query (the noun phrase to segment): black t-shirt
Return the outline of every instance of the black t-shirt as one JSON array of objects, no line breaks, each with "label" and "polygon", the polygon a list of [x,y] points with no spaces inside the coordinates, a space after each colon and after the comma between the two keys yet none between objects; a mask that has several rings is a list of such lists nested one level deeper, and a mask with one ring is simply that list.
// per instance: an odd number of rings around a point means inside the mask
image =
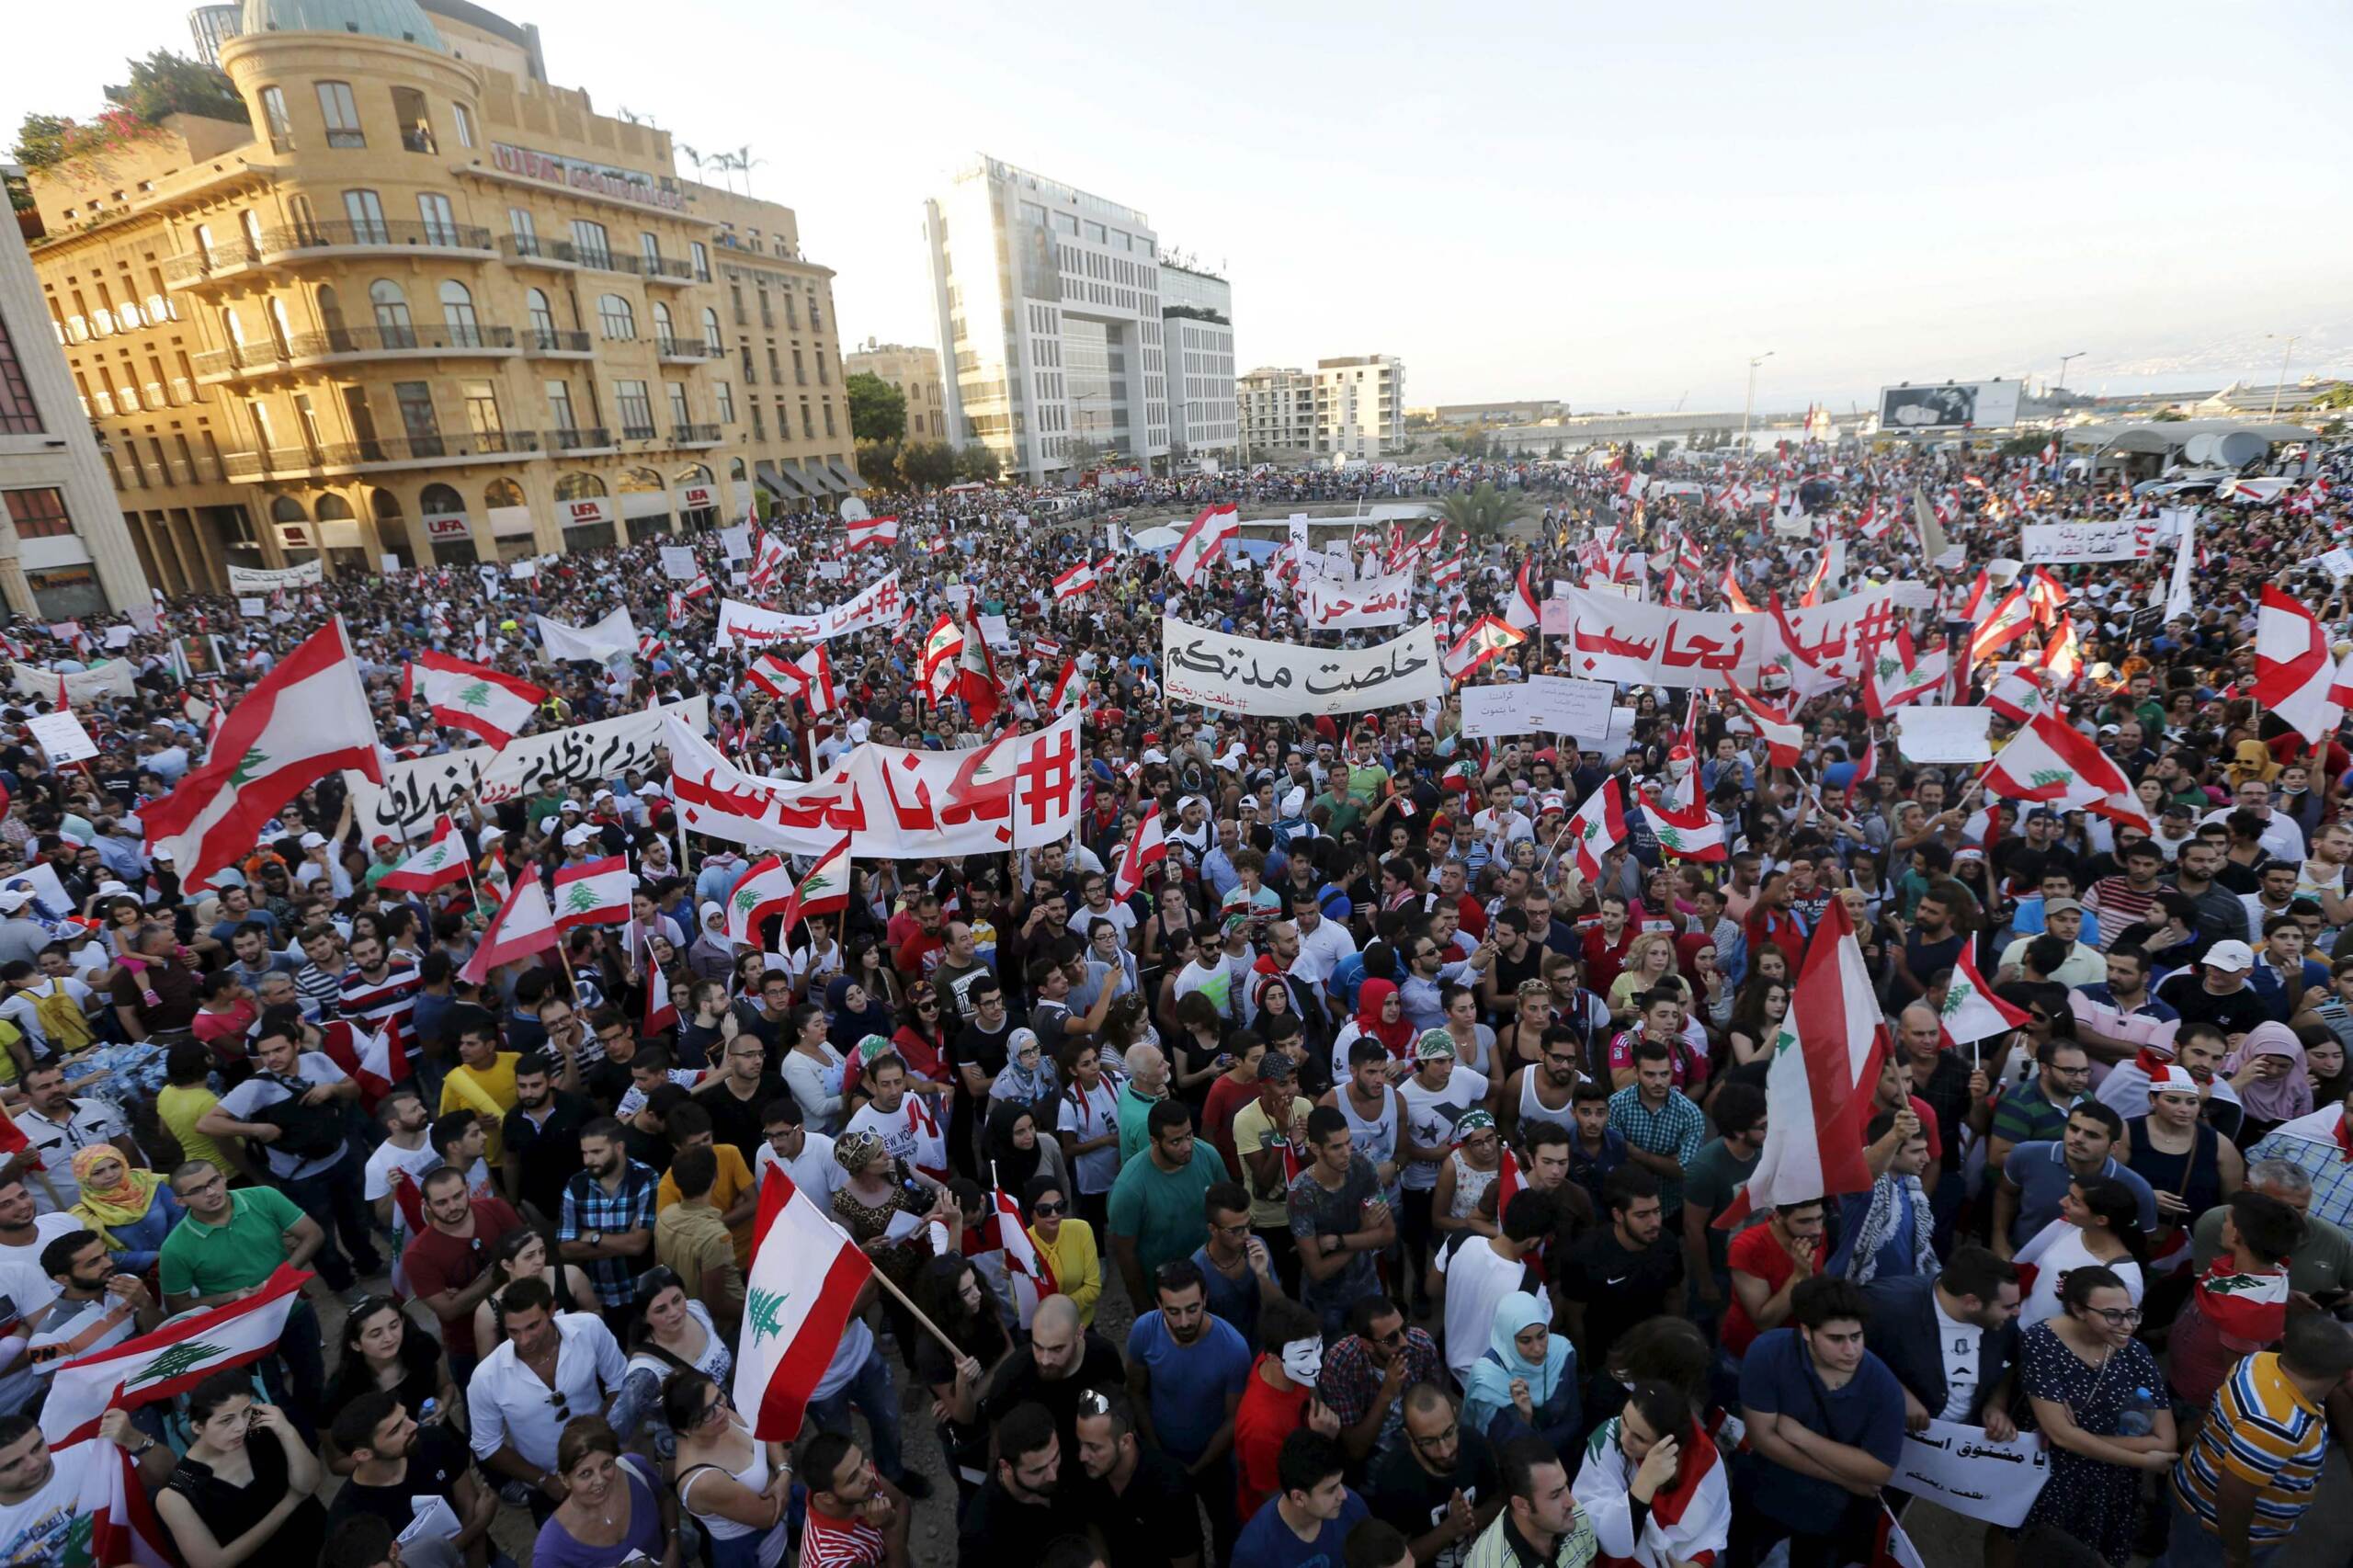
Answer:
[{"label": "black t-shirt", "polygon": [[[1035,1568],[1046,1544],[1066,1535],[1084,1534],[1086,1522],[1071,1492],[1069,1480],[1044,1506],[1017,1501],[1006,1490],[1000,1478],[994,1473],[971,1502],[959,1527],[957,1568]],[[1065,1472],[1075,1477],[1078,1469],[1066,1446]]]},{"label": "black t-shirt", "polygon": [[1530,939],[1522,957],[1516,960],[1499,949],[1493,958],[1494,989],[1498,998],[1516,998],[1518,985],[1524,981],[1541,978],[1541,966],[1548,952],[1539,940]]},{"label": "black t-shirt", "polygon": [[2222,1030],[2226,1036],[2246,1032],[2271,1017],[2270,1007],[2251,983],[2225,995],[2217,995],[2207,990],[2200,969],[2188,968],[2167,977],[2154,992],[2156,998],[2176,1009],[2184,1023],[2207,1023]]},{"label": "black t-shirt", "polygon": [[675,1151],[666,1135],[647,1132],[632,1120],[623,1123],[624,1146],[628,1157],[649,1167],[658,1176],[667,1172]]},{"label": "black t-shirt", "polygon": [[453,1489],[471,1463],[467,1449],[447,1426],[420,1426],[402,1480],[390,1485],[364,1485],[355,1477],[347,1478],[336,1496],[330,1513],[330,1528],[358,1514],[369,1514],[385,1521],[396,1534],[409,1527],[415,1513],[411,1498],[431,1494],[445,1499],[463,1525],[463,1512],[457,1505]]},{"label": "black t-shirt", "polygon": [[706,1108],[711,1116],[716,1142],[736,1146],[748,1166],[756,1163],[758,1147],[764,1140],[761,1117],[763,1108],[788,1095],[780,1076],[765,1073],[749,1099],[740,1098],[726,1083],[696,1095],[694,1102]]},{"label": "black t-shirt", "polygon": [[1183,1465],[1156,1448],[1143,1447],[1139,1449],[1137,1469],[1124,1492],[1115,1494],[1106,1482],[1084,1481],[1072,1499],[1086,1521],[1099,1529],[1104,1537],[1108,1562],[1142,1568],[1163,1568],[1178,1559],[1203,1556],[1194,1484]]},{"label": "black t-shirt", "polygon": [[1601,1366],[1615,1339],[1653,1316],[1676,1315],[1672,1305],[1684,1278],[1682,1252],[1677,1239],[1663,1229],[1657,1240],[1647,1248],[1631,1251],[1619,1244],[1614,1226],[1603,1224],[1578,1240],[1568,1251],[1556,1272],[1564,1298],[1585,1303],[1586,1340],[1581,1349],[1590,1365]]},{"label": "black t-shirt", "polygon": [[1091,1329],[1085,1331],[1081,1364],[1074,1376],[1051,1380],[1043,1379],[1029,1348],[1019,1349],[999,1365],[982,1398],[982,1415],[992,1426],[1008,1412],[1023,1403],[1038,1403],[1053,1417],[1062,1441],[1063,1484],[1073,1485],[1080,1479],[1075,1426],[1079,1396],[1088,1390],[1108,1392],[1125,1389],[1125,1374],[1120,1356],[1108,1340]]},{"label": "black t-shirt", "polygon": [[[1493,1449],[1483,1435],[1461,1429],[1455,1463],[1449,1474],[1436,1476],[1425,1469],[1410,1448],[1403,1445],[1378,1458],[1370,1473],[1365,1499],[1373,1516],[1395,1528],[1410,1540],[1430,1531],[1443,1519],[1454,1493],[1459,1489],[1472,1507],[1501,1494],[1501,1478]],[[1456,1568],[1469,1550],[1474,1536],[1438,1553],[1429,1568]]]},{"label": "black t-shirt", "polygon": [[[950,1048],[950,1064],[957,1067],[972,1066],[992,1082],[1008,1062],[1007,1047],[1012,1028],[1011,1016],[1008,1011],[1005,1028],[994,1034],[987,1033],[976,1024],[967,1025],[955,1038]],[[961,1110],[968,1097],[961,1093],[961,1083],[957,1104]]]},{"label": "black t-shirt", "polygon": [[582,1169],[579,1132],[596,1112],[584,1096],[556,1089],[551,1094],[551,1107],[543,1123],[536,1121],[518,1107],[506,1112],[501,1125],[506,1153],[517,1159],[521,1167],[520,1187],[522,1198],[549,1219],[560,1216],[564,1185]]}]

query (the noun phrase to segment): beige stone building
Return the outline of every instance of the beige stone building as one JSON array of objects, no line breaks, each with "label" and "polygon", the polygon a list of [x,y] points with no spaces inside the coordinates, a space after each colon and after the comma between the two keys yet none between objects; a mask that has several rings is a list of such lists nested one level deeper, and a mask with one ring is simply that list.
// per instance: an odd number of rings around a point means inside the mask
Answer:
[{"label": "beige stone building", "polygon": [[830,503],[856,487],[828,270],[804,258],[791,210],[676,176],[669,132],[595,112],[587,95],[544,80],[538,34],[460,0],[248,0],[218,56],[249,111],[243,125],[181,115],[99,159],[33,173],[42,235],[31,248],[51,322],[104,450],[132,540],[151,580],[168,591],[223,587],[226,564],[278,566],[323,556],[331,574],[496,560],[642,538],[743,515],[755,486],[796,507]]},{"label": "beige stone building", "polygon": [[847,353],[843,364],[847,374],[870,373],[900,391],[906,400],[906,440],[945,441],[948,434],[947,415],[937,353],[932,347],[879,344],[870,337],[864,347]]},{"label": "beige stone building", "polygon": [[1313,371],[1264,366],[1239,378],[1236,386],[1244,460],[1268,461],[1306,454],[1338,460],[1377,460],[1398,452],[1404,445],[1404,363],[1394,356],[1371,355],[1321,358]]}]

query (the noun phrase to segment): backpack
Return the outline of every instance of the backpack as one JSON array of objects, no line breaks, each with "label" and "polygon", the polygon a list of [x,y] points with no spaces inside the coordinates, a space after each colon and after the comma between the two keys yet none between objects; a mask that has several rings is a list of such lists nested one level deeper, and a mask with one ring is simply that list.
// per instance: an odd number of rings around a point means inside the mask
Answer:
[{"label": "backpack", "polygon": [[97,1038],[84,1011],[62,982],[51,980],[50,993],[38,998],[35,1012],[53,1054],[69,1055],[83,1050]]},{"label": "backpack", "polygon": [[255,1120],[279,1128],[281,1137],[266,1147],[302,1162],[326,1157],[344,1147],[346,1140],[340,1106],[333,1100],[318,1106],[301,1104],[301,1096],[314,1086],[299,1078],[261,1072],[255,1076],[286,1090],[289,1097],[256,1108],[252,1116]]}]

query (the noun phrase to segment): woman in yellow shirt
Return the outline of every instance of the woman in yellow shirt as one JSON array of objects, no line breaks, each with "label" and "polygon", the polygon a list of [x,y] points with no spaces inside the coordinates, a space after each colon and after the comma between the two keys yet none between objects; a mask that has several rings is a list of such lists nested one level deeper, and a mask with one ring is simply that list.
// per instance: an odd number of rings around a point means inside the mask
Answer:
[{"label": "woman in yellow shirt", "polygon": [[1070,1298],[1076,1306],[1083,1326],[1091,1326],[1104,1281],[1097,1241],[1090,1223],[1070,1214],[1070,1199],[1060,1177],[1043,1173],[1033,1177],[1022,1190],[1022,1203],[1030,1240],[1053,1270],[1057,1292]]},{"label": "woman in yellow shirt", "polygon": [[215,1139],[196,1130],[199,1119],[219,1103],[207,1083],[214,1060],[209,1048],[191,1040],[170,1047],[165,1060],[166,1086],[157,1095],[157,1117],[177,1142],[184,1160],[204,1159],[232,1177],[245,1170],[240,1140],[231,1138]]}]

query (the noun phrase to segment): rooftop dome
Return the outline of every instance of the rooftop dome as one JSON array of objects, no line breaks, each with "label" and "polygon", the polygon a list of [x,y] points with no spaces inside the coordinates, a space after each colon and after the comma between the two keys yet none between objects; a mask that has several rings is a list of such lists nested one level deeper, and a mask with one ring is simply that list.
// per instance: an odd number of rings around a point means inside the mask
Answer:
[{"label": "rooftop dome", "polygon": [[274,31],[350,33],[403,40],[438,51],[444,48],[435,28],[416,0],[244,0],[242,33],[249,37]]}]

